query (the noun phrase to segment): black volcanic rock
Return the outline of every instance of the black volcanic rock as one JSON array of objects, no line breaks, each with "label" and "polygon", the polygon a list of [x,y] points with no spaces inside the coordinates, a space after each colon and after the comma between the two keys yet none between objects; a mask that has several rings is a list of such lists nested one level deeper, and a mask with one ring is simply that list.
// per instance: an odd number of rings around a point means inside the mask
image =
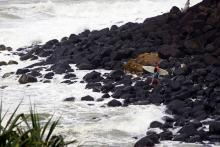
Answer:
[{"label": "black volcanic rock", "polygon": [[178,57],[183,56],[183,52],[182,54],[181,51],[177,48],[179,47],[173,46],[171,46],[165,45],[161,47],[158,51],[159,57],[166,59],[168,59],[170,57]]},{"label": "black volcanic rock", "polygon": [[82,96],[81,101],[94,101],[94,98],[88,95],[83,97]]},{"label": "black volcanic rock", "polygon": [[163,124],[161,122],[155,121],[150,124],[150,128],[162,128]]},{"label": "black volcanic rock", "polygon": [[28,74],[34,77],[37,77],[43,75],[41,73],[35,70],[33,70]]},{"label": "black volcanic rock", "polygon": [[172,140],[173,136],[173,133],[170,131],[166,131],[162,132],[158,135],[160,135],[160,139],[163,140]]},{"label": "black volcanic rock", "polygon": [[19,83],[22,84],[30,83],[37,82],[37,78],[34,77],[30,75],[23,74],[19,79]]},{"label": "black volcanic rock", "polygon": [[44,78],[48,79],[52,79],[55,74],[52,72],[50,72],[46,74],[45,73]]},{"label": "black volcanic rock", "polygon": [[101,73],[94,71],[93,71],[89,73],[84,76],[83,79],[87,82],[91,82],[100,81],[101,77]]},{"label": "black volcanic rock", "polygon": [[191,136],[196,134],[197,132],[197,131],[194,125],[186,125],[182,127],[178,132],[179,133],[184,134],[188,136]]},{"label": "black volcanic rock", "polygon": [[24,69],[18,69],[16,72],[17,75],[29,73],[27,72],[30,72],[30,70],[26,68],[22,68]]},{"label": "black volcanic rock", "polygon": [[212,122],[209,126],[209,131],[211,134],[220,135],[220,121],[214,121],[216,122]]},{"label": "black volcanic rock", "polygon": [[110,95],[106,93],[106,94],[103,95],[102,98],[109,98],[110,96]]},{"label": "black volcanic rock", "polygon": [[137,143],[133,146],[136,147],[154,147],[154,142],[147,136],[143,138],[142,138],[136,142]]},{"label": "black volcanic rock", "polygon": [[112,71],[109,75],[110,78],[116,80],[116,81],[121,80],[124,75],[124,72],[120,70],[114,70],[116,71]]},{"label": "black volcanic rock", "polygon": [[75,97],[67,97],[69,98],[66,98],[62,101],[75,101]]},{"label": "black volcanic rock", "polygon": [[68,74],[67,73],[64,77],[64,79],[72,79],[76,78],[76,75],[72,73]]},{"label": "black volcanic rock", "polygon": [[110,107],[115,107],[122,106],[122,103],[121,102],[114,99],[110,101],[110,103],[109,101],[107,105]]},{"label": "black volcanic rock", "polygon": [[6,65],[8,64],[4,61],[0,61],[0,66]]},{"label": "black volcanic rock", "polygon": [[61,74],[69,71],[72,71],[71,67],[70,67],[68,62],[64,60],[62,61],[60,61],[52,66],[51,65],[51,69],[57,74]]},{"label": "black volcanic rock", "polygon": [[77,64],[77,67],[81,70],[91,70],[95,68],[92,64],[88,63],[79,63],[81,64]]}]

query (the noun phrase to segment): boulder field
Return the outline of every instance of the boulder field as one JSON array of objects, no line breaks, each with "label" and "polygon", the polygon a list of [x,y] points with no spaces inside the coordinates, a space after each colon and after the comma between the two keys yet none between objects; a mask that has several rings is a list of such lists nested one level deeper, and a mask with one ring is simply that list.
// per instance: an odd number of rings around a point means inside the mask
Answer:
[{"label": "boulder field", "polygon": [[[135,147],[153,146],[161,140],[170,140],[188,142],[204,142],[202,141],[216,142],[220,142],[220,42],[220,2],[217,0],[203,0],[202,2],[190,8],[185,12],[181,12],[179,8],[173,7],[170,12],[162,15],[147,19],[142,23],[128,23],[120,27],[114,26],[100,30],[87,30],[77,35],[73,34],[68,37],[65,37],[59,41],[55,39],[49,41],[43,45],[37,45],[32,47],[27,53],[19,52],[22,60],[34,60],[41,56],[47,59],[17,71],[17,74],[23,74],[24,82],[29,80],[36,82],[33,77],[27,76],[36,69],[35,66],[52,65],[45,71],[52,72],[44,76],[48,79],[52,79],[54,74],[67,74],[66,79],[74,77],[70,64],[76,64],[78,68],[84,70],[102,69],[113,70],[108,74],[101,75],[101,73],[94,71],[86,75],[83,79],[87,84],[86,88],[90,88],[94,91],[103,93],[103,99],[111,97],[124,99],[123,105],[120,101],[112,100],[107,106],[118,106],[155,104],[158,105],[163,104],[167,105],[167,113],[173,115],[173,117],[165,117],[163,123],[159,122],[152,122],[149,128],[159,128],[163,131],[159,134],[152,131],[148,131],[145,137],[137,141]],[[131,59],[136,57],[141,54],[155,52],[161,58],[160,67],[169,71],[169,75],[162,77],[159,85],[155,87],[150,86],[151,79],[145,75],[136,78],[130,75],[124,73],[124,63]],[[81,99],[88,101],[93,101],[93,97],[87,96]],[[178,129],[177,133],[173,133],[171,129]],[[21,47],[18,51],[24,51]]]}]

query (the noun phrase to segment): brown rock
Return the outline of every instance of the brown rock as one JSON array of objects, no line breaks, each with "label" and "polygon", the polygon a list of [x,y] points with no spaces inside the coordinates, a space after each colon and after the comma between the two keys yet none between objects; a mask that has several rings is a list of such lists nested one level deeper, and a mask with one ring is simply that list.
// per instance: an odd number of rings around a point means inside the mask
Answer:
[{"label": "brown rock", "polygon": [[5,73],[2,77],[2,78],[6,78],[12,75],[13,74],[15,73],[13,72],[8,72],[10,73]]},{"label": "brown rock", "polygon": [[9,60],[8,65],[14,64],[18,64],[18,62],[13,60]]},{"label": "brown rock", "polygon": [[6,65],[8,64],[4,61],[0,61],[0,66]]},{"label": "brown rock", "polygon": [[6,49],[5,45],[0,45],[0,51],[5,51]]},{"label": "brown rock", "polygon": [[124,70],[129,72],[138,74],[143,72],[143,70],[142,66],[150,65],[154,66],[156,63],[160,62],[160,59],[157,53],[142,53],[144,54],[140,54],[137,58],[128,60],[128,61],[124,66]]},{"label": "brown rock", "polygon": [[29,83],[37,82],[37,78],[34,77],[30,75],[23,74],[19,79],[20,80],[18,80],[20,84],[24,84]]}]

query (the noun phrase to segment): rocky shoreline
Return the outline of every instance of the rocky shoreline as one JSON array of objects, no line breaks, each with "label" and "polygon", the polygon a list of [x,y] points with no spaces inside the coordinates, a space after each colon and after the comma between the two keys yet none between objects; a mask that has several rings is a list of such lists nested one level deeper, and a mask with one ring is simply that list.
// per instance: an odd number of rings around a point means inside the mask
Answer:
[{"label": "rocky shoreline", "polygon": [[[165,123],[157,122],[152,122],[149,128],[158,128],[163,131],[158,134],[152,131],[148,131],[145,137],[136,142],[135,147],[153,146],[163,140],[168,140],[188,142],[192,143],[196,142],[203,143],[206,141],[212,143],[220,141],[220,2],[217,0],[202,0],[204,1],[192,7],[186,12],[182,13],[177,7],[173,7],[170,12],[156,17],[146,19],[143,23],[128,23],[120,27],[114,26],[98,31],[92,31],[86,30],[78,35],[73,34],[68,37],[64,37],[61,41],[55,39],[50,41],[43,45],[32,46],[28,50],[24,48],[17,49],[21,61],[28,60],[35,60],[41,57],[47,59],[29,66],[24,69],[20,69],[15,73],[20,76],[19,83],[24,84],[30,82],[37,82],[37,77],[42,77],[41,70],[43,70],[42,66],[51,65],[46,69],[47,73],[43,77],[45,82],[50,82],[49,80],[53,78],[54,74],[65,74],[64,83],[70,84],[74,81],[75,75],[69,64],[76,64],[80,70],[90,70],[102,68],[113,71],[108,74],[102,75],[99,72],[93,71],[85,76],[82,81],[87,83],[86,88],[91,89],[96,92],[102,92],[103,94],[99,101],[111,97],[116,98],[109,102],[107,106],[114,106],[141,105],[154,104],[158,105],[163,104],[167,105],[167,113],[173,115],[173,118],[169,117],[164,118]],[[141,76],[137,77],[125,73],[123,66],[129,59],[134,58],[143,53],[149,53],[152,52],[157,52],[162,61],[160,63],[160,67],[169,71],[169,75],[161,78],[160,85],[154,87],[150,85],[151,79],[145,73]],[[88,95],[80,99],[86,101],[92,101],[95,99]],[[179,129],[177,133],[170,131],[177,128]],[[124,99],[123,104],[116,99]]]}]

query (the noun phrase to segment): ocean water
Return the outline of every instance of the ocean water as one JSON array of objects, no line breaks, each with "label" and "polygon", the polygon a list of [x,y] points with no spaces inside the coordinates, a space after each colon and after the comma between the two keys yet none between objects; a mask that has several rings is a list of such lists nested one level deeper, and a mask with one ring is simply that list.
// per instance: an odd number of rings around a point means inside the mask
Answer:
[{"label": "ocean water", "polygon": [[[91,29],[91,30],[104,28],[109,27],[114,24],[119,26],[127,22],[142,22],[146,18],[158,15],[162,13],[168,12],[172,6],[176,5],[180,8],[183,8],[186,0],[0,0],[0,44],[4,44],[11,47],[16,48],[30,45],[34,43],[43,43],[51,39],[55,38],[60,39],[65,36],[68,36],[72,33],[78,34],[79,33],[86,29]],[[194,5],[202,0],[191,0],[191,5]]]},{"label": "ocean water", "polygon": [[[22,100],[22,104],[18,110],[18,112],[27,114],[29,113],[30,103],[35,105],[38,113],[44,118],[48,119],[48,116],[55,115],[55,118],[61,117],[60,123],[56,132],[65,136],[66,140],[78,140],[75,144],[70,145],[70,147],[76,147],[81,146],[86,147],[132,147],[136,140],[134,137],[139,137],[144,136],[149,126],[152,121],[159,121],[163,122],[162,117],[167,115],[165,113],[166,107],[162,105],[160,106],[151,105],[145,106],[133,106],[112,108],[106,107],[108,101],[112,100],[112,97],[101,102],[88,102],[79,100],[84,96],[89,95],[96,99],[101,98],[102,94],[85,88],[86,83],[80,83],[84,75],[92,71],[82,70],[77,70],[76,65],[71,65],[77,78],[74,84],[69,85],[62,83],[64,75],[55,75],[50,84],[41,82],[25,84],[23,85],[18,83],[18,79],[19,77],[13,74],[7,78],[1,78],[5,73],[16,72],[17,69],[25,67],[38,61],[20,61],[18,56],[7,51],[0,53],[0,60],[8,62],[8,61],[13,59],[19,63],[18,65],[1,66],[0,75],[0,98],[3,102],[3,112],[9,111],[9,115]],[[76,98],[74,102],[64,102],[63,100],[69,97],[74,97]],[[98,72],[105,73],[109,73],[110,71],[99,69]],[[40,72],[44,75],[46,71]],[[38,78],[39,82],[43,78]],[[40,58],[39,60],[44,60],[44,58]],[[2,89],[2,86],[7,87]]]},{"label": "ocean water", "polygon": [[[61,83],[64,75],[55,75],[51,83],[37,83],[21,85],[17,82],[19,77],[13,74],[7,78],[1,78],[5,73],[14,72],[18,69],[22,68],[39,61],[46,59],[41,58],[37,61],[20,61],[18,56],[6,51],[0,53],[0,61],[16,60],[20,64],[16,65],[1,66],[0,75],[0,87],[6,86],[6,88],[0,88],[0,97],[3,101],[3,111],[12,110],[22,99],[22,104],[19,112],[28,113],[30,102],[35,104],[39,113],[46,118],[54,113],[56,117],[62,116],[57,132],[65,136],[67,140],[77,139],[77,142],[70,147],[132,147],[136,141],[135,137],[139,138],[145,135],[151,121],[162,121],[162,117],[167,115],[165,113],[166,107],[162,105],[158,106],[153,105],[141,106],[133,106],[113,108],[105,107],[107,102],[113,98],[104,100],[103,102],[84,102],[80,101],[81,96],[90,95],[97,99],[103,95],[85,88],[85,83],[80,83],[84,75],[92,71],[77,70],[74,64],[70,66],[74,69],[77,77],[76,83],[69,85]],[[119,26],[127,22],[141,22],[146,18],[158,15],[169,11],[172,6],[175,5],[181,8],[184,7],[185,0],[49,0],[0,0],[0,44],[4,44],[13,47],[14,49],[25,46],[28,46],[34,43],[42,43],[55,38],[60,39],[73,33],[77,34],[86,29],[91,29],[91,30],[104,28],[115,24]],[[163,142],[157,147],[201,147],[204,145],[194,144],[182,144],[178,142]],[[76,97],[76,102],[65,102],[62,100],[68,97]],[[191,5],[194,5],[202,0],[191,0]],[[98,71],[104,74],[110,72],[105,70],[99,69]],[[46,70],[40,73],[45,74]],[[161,130],[154,130],[159,132]]]}]

